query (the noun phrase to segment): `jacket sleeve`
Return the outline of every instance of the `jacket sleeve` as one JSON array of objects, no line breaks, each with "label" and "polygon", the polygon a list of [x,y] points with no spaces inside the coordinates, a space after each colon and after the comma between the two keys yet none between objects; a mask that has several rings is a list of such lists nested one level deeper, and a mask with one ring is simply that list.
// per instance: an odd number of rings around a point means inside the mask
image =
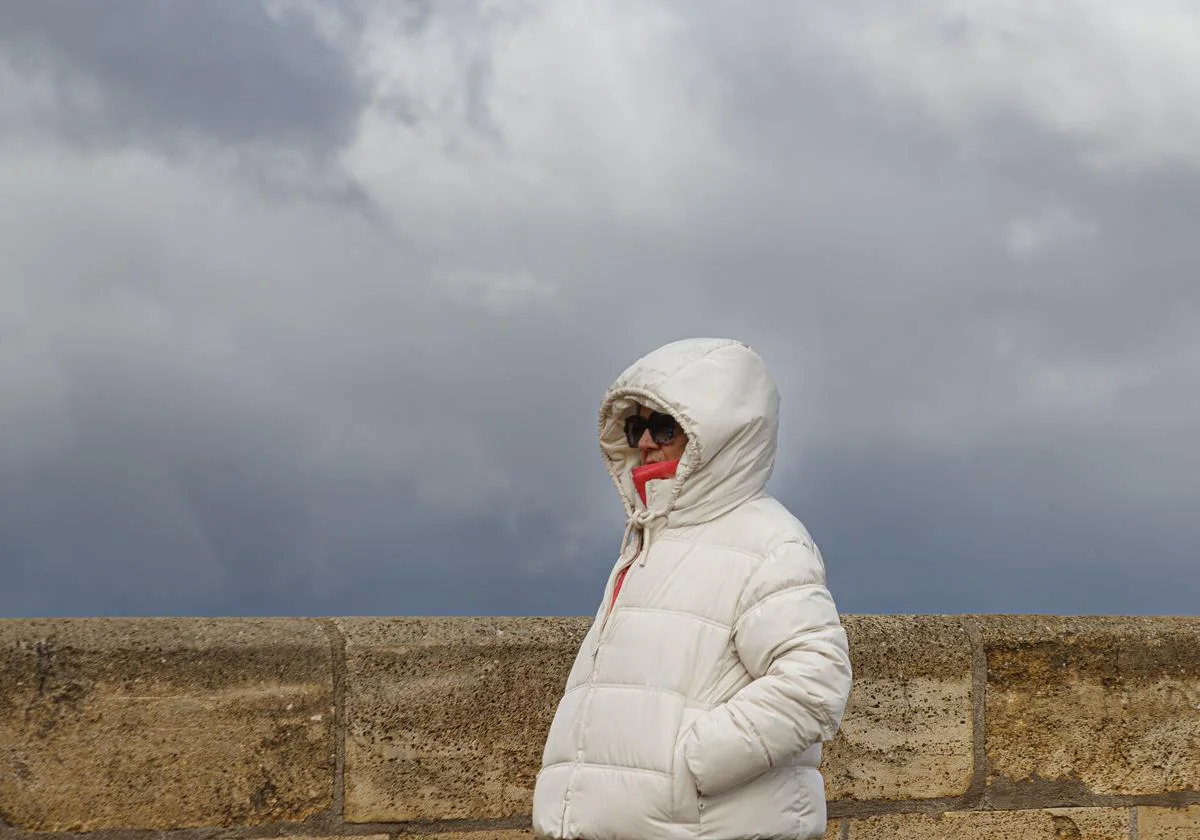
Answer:
[{"label": "jacket sleeve", "polygon": [[825,583],[823,564],[816,548],[798,541],[785,542],[773,551],[751,577],[739,602],[733,635],[738,655],[753,679],[730,699],[699,718],[684,742],[686,761],[701,794],[714,795],[744,783],[820,741],[830,741],[836,733],[850,693],[852,677],[847,640],[834,603]]}]

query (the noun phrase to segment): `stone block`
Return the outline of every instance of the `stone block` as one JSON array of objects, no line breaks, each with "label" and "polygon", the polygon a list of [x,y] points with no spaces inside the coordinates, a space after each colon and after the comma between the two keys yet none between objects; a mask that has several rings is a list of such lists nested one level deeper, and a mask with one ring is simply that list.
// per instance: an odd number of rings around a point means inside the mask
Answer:
[{"label": "stone block", "polygon": [[989,801],[1000,804],[1022,797],[1053,795],[1060,804],[1083,804],[1089,794],[1126,795],[1157,794],[1200,789],[1200,618],[1004,616],[985,619],[983,634],[987,660],[986,747],[990,765]]},{"label": "stone block", "polygon": [[459,832],[441,833],[423,833],[419,835],[400,835],[401,838],[408,836],[422,840],[533,840],[534,835],[531,829],[484,829],[486,830]]},{"label": "stone block", "polygon": [[1128,840],[1130,825],[1130,813],[1127,809],[1105,808],[1068,808],[1064,809],[1001,811],[954,811],[934,816],[919,814],[892,814],[860,819],[849,820],[848,840]]},{"label": "stone block", "polygon": [[[272,837],[271,840],[349,840],[350,837],[353,840],[390,840],[390,836],[386,834],[354,835],[349,836],[349,838],[345,835],[332,835],[314,836],[293,834],[291,835],[282,835],[278,837]],[[424,835],[429,837],[446,836],[444,835]]]},{"label": "stone block", "polygon": [[331,807],[335,753],[331,653],[328,636],[316,622],[303,620],[185,619],[0,620],[0,820],[29,831],[88,831],[113,828],[148,829],[248,825],[298,819]]},{"label": "stone block", "polygon": [[1136,808],[1137,822],[1137,840],[1200,840],[1200,804],[1187,807],[1173,808],[1140,806]]},{"label": "stone block", "polygon": [[529,814],[534,783],[546,735],[574,657],[589,624],[589,619],[560,618],[399,618],[338,620],[346,638],[347,714],[345,785],[345,818],[352,822],[502,818]]},{"label": "stone block", "polygon": [[839,736],[826,747],[822,767],[829,800],[910,799],[959,796],[967,792],[973,774],[972,673],[972,642],[957,619],[931,616],[843,616],[850,643],[855,682]]}]

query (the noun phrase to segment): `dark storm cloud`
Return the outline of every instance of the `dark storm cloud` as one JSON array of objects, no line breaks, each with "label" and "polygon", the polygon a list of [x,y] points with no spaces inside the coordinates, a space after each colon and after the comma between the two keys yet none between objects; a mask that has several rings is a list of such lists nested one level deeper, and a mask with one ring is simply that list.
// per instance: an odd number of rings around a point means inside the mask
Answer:
[{"label": "dark storm cloud", "polygon": [[[1127,136],[1101,109],[1085,131],[1060,131],[1038,88],[1006,87],[1021,68],[971,63],[948,90],[903,59],[905,45],[878,39],[870,3],[805,19],[710,10],[548,6],[498,18],[469,5],[423,8],[364,4],[349,39],[327,40],[297,11],[272,19],[254,5],[219,5],[67,15],[59,5],[6,10],[0,51],[101,91],[108,158],[10,141],[0,159],[0,260],[0,557],[6,571],[0,614],[204,614],[593,613],[621,531],[620,506],[597,453],[594,415],[603,390],[628,362],[670,339],[731,334],[758,348],[783,392],[782,446],[773,487],[820,541],[838,604],[845,612],[1188,612],[1200,575],[1188,553],[1196,541],[1198,382],[1195,176],[1159,137]],[[286,195],[250,190],[270,164],[250,154],[232,172],[140,155],[121,121],[147,136],[201,134],[222,144],[284,145],[339,157],[339,175],[300,168]],[[937,68],[970,38],[915,24],[910,39]],[[326,197],[336,183],[353,184],[384,225]],[[1127,86],[1109,89],[1118,114],[1147,110]],[[1115,171],[1094,165],[1097,148],[1139,165]],[[925,3],[915,18],[936,23],[947,16]],[[1091,48],[1066,39],[1054,55]],[[49,108],[61,129],[75,117]]]},{"label": "dark storm cloud", "polygon": [[831,585],[851,595],[857,612],[892,612],[902,602],[905,612],[944,612],[987,613],[1016,611],[1065,614],[1194,614],[1192,548],[1200,532],[1161,498],[1137,499],[1138,472],[1156,484],[1187,476],[1187,468],[1170,464],[1171,452],[1147,453],[1131,465],[1129,482],[1107,472],[1103,457],[1063,440],[1048,444],[1022,440],[982,448],[960,456],[877,447],[820,458],[800,480],[776,487],[781,497],[806,514],[807,523],[825,548]]},{"label": "dark storm cloud", "polygon": [[65,107],[56,115],[59,130],[85,143],[129,142],[173,145],[196,139],[234,145],[272,143],[324,155],[345,143],[363,103],[365,90],[357,79],[348,54],[317,32],[310,17],[293,11],[271,16],[260,3],[121,0],[102,4],[6,0],[0,4],[0,52],[8,54],[21,69],[49,74]]}]

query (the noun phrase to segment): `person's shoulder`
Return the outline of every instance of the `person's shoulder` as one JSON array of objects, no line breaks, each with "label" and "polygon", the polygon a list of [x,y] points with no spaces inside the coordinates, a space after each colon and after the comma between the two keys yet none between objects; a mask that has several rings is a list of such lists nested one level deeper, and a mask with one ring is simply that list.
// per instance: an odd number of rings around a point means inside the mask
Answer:
[{"label": "person's shoulder", "polygon": [[794,542],[800,543],[815,550],[815,545],[804,524],[780,502],[770,495],[763,494],[746,502],[708,525],[706,537],[711,540],[763,558],[771,554],[781,545]]},{"label": "person's shoulder", "polygon": [[797,541],[812,544],[812,539],[805,525],[788,508],[775,498],[767,494],[763,494],[738,508],[734,513],[740,515],[746,527],[753,527],[765,541],[763,550],[769,552],[779,543]]},{"label": "person's shoulder", "polygon": [[740,609],[744,609],[746,604],[756,603],[779,591],[814,586],[825,586],[824,562],[819,549],[804,524],[782,504],[768,495],[754,501],[754,513],[760,518],[756,524],[763,525],[760,547],[761,557],[742,595]]}]

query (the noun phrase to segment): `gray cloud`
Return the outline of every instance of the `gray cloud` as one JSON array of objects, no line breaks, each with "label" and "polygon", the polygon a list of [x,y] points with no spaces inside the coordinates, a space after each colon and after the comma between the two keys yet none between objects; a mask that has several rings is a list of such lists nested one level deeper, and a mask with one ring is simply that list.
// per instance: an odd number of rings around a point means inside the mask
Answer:
[{"label": "gray cloud", "polygon": [[[577,7],[567,3],[497,14],[470,4],[426,8],[364,4],[353,21],[316,7],[168,6],[154,20],[120,7],[88,26],[4,11],[0,69],[52,76],[99,91],[88,124],[106,127],[102,147],[79,147],[70,107],[34,92],[0,118],[40,127],[0,143],[0,383],[0,562],[6,567],[0,614],[201,614],[592,613],[621,532],[620,509],[595,448],[595,411],[605,386],[634,357],[684,335],[737,335],[760,349],[781,382],[784,445],[773,486],[820,541],[839,606],[847,612],[1187,612],[1200,575],[1188,557],[1195,540],[1197,390],[1195,176],[1189,158],[1139,128],[1100,118],[1066,131],[1034,87],[1002,78],[1029,52],[1040,62],[1051,44],[1079,61],[1120,34],[1103,19],[1071,33],[1010,20],[1014,48],[988,64],[939,4],[922,4],[905,37],[927,46],[932,67],[963,57],[971,72],[943,87],[881,34],[898,25],[886,8],[864,2],[791,20],[718,7]],[[1116,103],[1128,113],[1158,114],[1132,81],[1159,77],[1141,34]],[[287,191],[260,188],[279,179],[279,161],[239,151],[239,166],[220,164],[226,152],[276,144],[330,161],[289,170]],[[204,134],[215,154],[176,157],[150,138]],[[990,22],[970,9],[971,33]]]},{"label": "gray cloud", "polygon": [[209,141],[225,144],[274,146],[324,156],[347,143],[366,94],[346,53],[316,30],[311,17],[293,10],[271,14],[259,3],[220,2],[197,4],[174,0],[159,3],[125,0],[100,5],[50,1],[43,3],[4,2],[0,8],[0,47],[16,67],[49,84],[62,107],[51,112],[56,132],[89,145],[130,143],[174,147]]}]

